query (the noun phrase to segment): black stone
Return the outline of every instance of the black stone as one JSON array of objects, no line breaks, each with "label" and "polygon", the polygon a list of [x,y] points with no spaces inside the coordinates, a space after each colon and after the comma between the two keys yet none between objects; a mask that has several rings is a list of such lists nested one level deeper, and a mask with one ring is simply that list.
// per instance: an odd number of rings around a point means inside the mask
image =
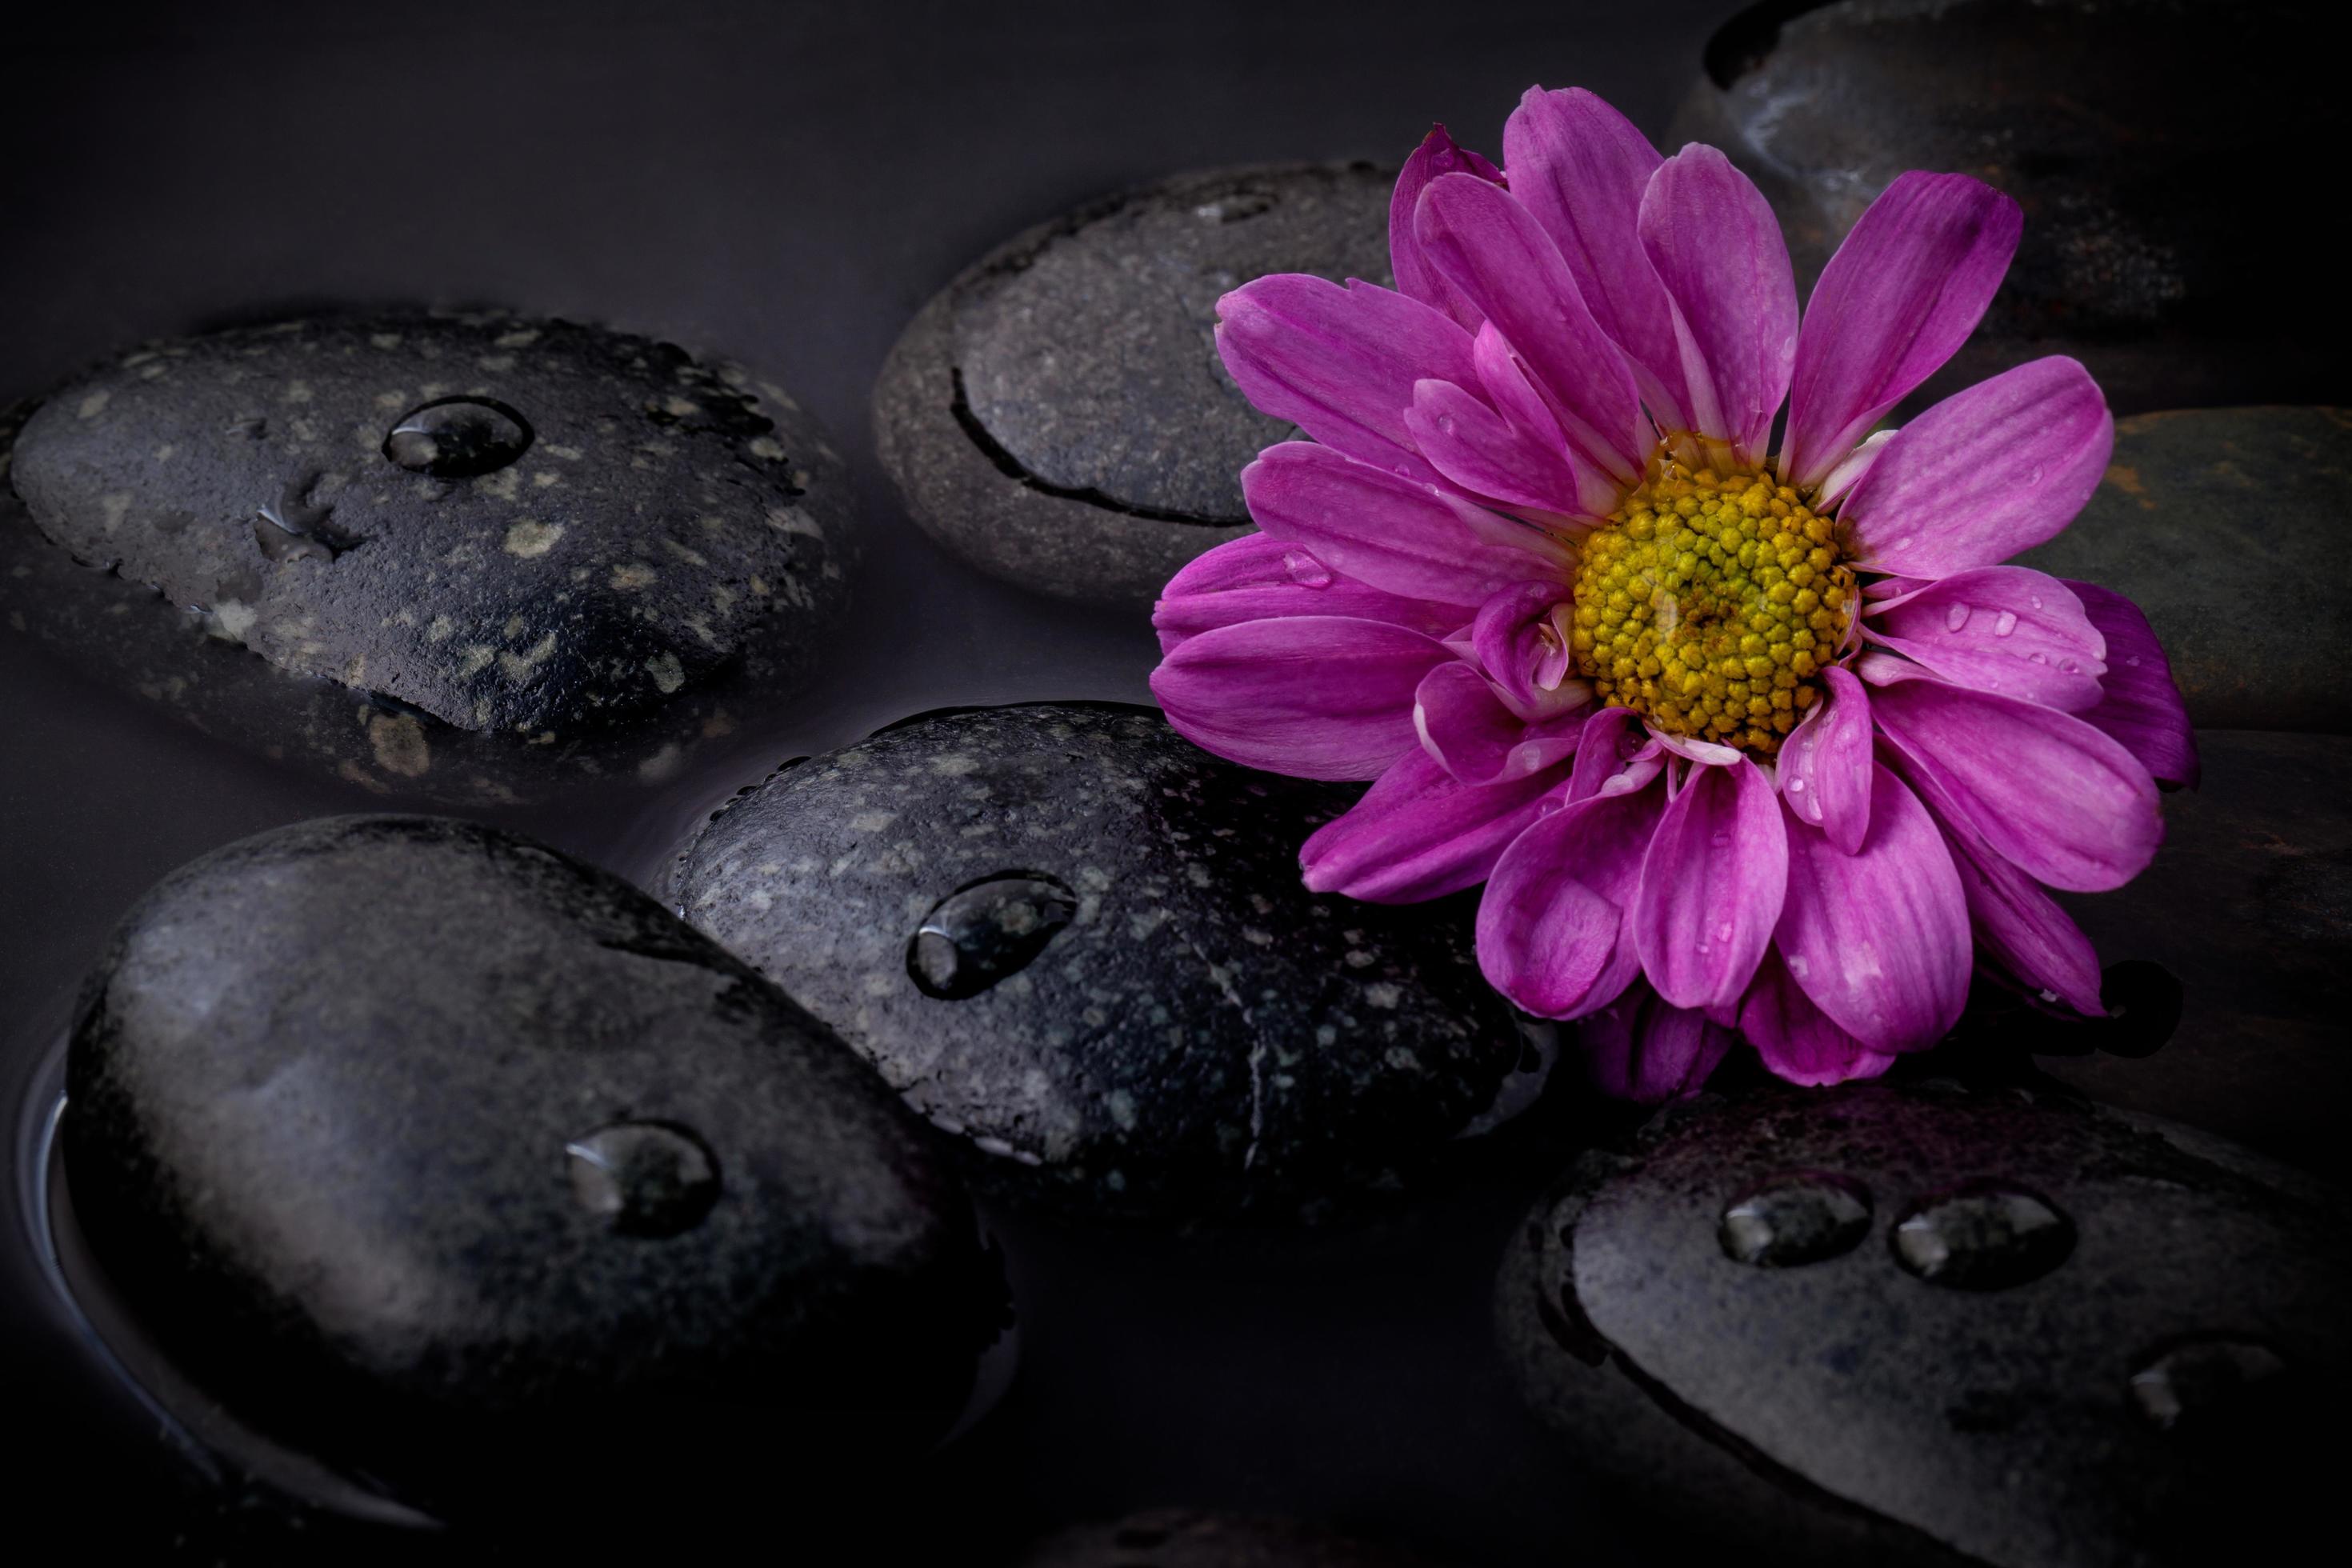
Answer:
[{"label": "black stone", "polygon": [[2066,532],[2020,557],[2020,563],[2059,576],[2095,582],[2134,600],[2149,616],[2199,726],[2352,731],[2352,596],[2346,592],[2343,539],[2347,496],[2352,498],[2352,412],[2328,407],[2269,406],[2166,412],[2121,420],[2106,480]]},{"label": "black stone", "polygon": [[1250,167],[1181,177],[1093,204],[1024,232],[966,269],[917,315],[894,350],[874,393],[877,449],[918,522],[957,553],[988,572],[1064,598],[1146,604],[1186,561],[1249,528],[1237,475],[1260,449],[1296,432],[1253,409],[1223,369],[1214,347],[1215,303],[1223,294],[1265,273],[1296,272],[1388,281],[1386,215],[1393,175],[1366,163]]},{"label": "black stone", "polygon": [[727,699],[790,686],[804,673],[845,596],[851,533],[845,472],[824,436],[777,388],[732,367],[707,368],[673,346],[567,322],[486,314],[299,321],[152,345],[110,363],[32,407],[5,459],[13,497],[0,495],[0,605],[9,626],[205,729],[372,784],[438,798],[494,800],[603,773],[667,774],[684,747],[728,725]]},{"label": "black stone", "polygon": [[[2107,1001],[2126,1000],[2125,1017],[2089,1031],[2095,1047],[2135,1022],[2116,973],[2125,963],[2157,965],[2179,985],[2179,1025],[2151,1055],[2127,1041],[2128,1056],[2105,1049],[2039,1058],[2046,1072],[2110,1103],[2196,1124],[2342,1181],[2352,1175],[2340,1109],[2352,1100],[2352,736],[2207,731],[2199,735],[2204,773],[2199,788],[2166,796],[2166,840],[2147,872],[2114,893],[2059,896],[2110,964]],[[2166,998],[2153,984],[2134,989],[2159,1010]],[[2066,1048],[2066,1030],[2032,1048]]]},{"label": "black stone", "polygon": [[936,1161],[932,1138],[841,1043],[741,964],[625,884],[524,840],[464,823],[421,817],[344,817],[309,822],[234,844],[172,874],[127,917],[87,986],[71,1042],[64,1165],[78,1230],[135,1320],[200,1387],[258,1428],[448,1517],[591,1505],[597,1520],[664,1514],[677,1488],[721,1498],[750,1476],[760,1498],[813,1509],[861,1468],[901,1463],[939,1438],[968,1398],[980,1356],[1002,1325],[1003,1287],[956,1182]]},{"label": "black stone", "polygon": [[2332,296],[2326,246],[2247,243],[2311,207],[2294,148],[2331,144],[2339,137],[2328,50],[2284,47],[2282,41],[2326,35],[2336,16],[2321,0],[1849,0],[1823,5],[1772,0],[1741,13],[1719,31],[1665,144],[1716,143],[1757,181],[1780,215],[1805,289],[1871,200],[1906,169],[1964,173],[1992,183],[2021,203],[2026,225],[2015,264],[1976,338],[1932,389],[1947,390],[2026,359],[2060,352],[2084,360],[2120,412],[2252,402],[2341,402],[2352,397],[2352,347],[2339,312],[2295,306]]},{"label": "black stone", "polygon": [[[1619,1152],[1589,1154],[1531,1213],[1498,1285],[1497,1327],[1528,1402],[1577,1456],[1680,1530],[1768,1560],[1811,1563],[2207,1563],[2284,1540],[2323,1503],[2321,1445],[2352,1385],[2352,1353],[2340,1331],[2352,1292],[2343,1191],[2189,1128],[2014,1087],[1978,1091],[1936,1079],[1708,1097],[1664,1114]],[[1759,1268],[1727,1257],[1717,1231],[1727,1201],[1793,1167],[1834,1175],[1875,1195],[1877,1241],[1792,1268]],[[1945,1259],[2027,1250],[2032,1267],[1924,1279],[1905,1226],[1972,1204],[1976,1220],[1944,1226]]]},{"label": "black stone", "polygon": [[[967,1135],[994,1183],[1089,1208],[1181,1215],[1311,1211],[1341,1194],[1404,1182],[1468,1132],[1535,1097],[1539,1062],[1476,970],[1465,910],[1454,904],[1391,910],[1308,893],[1298,879],[1297,846],[1350,800],[1348,791],[1250,773],[1199,752],[1149,709],[1042,704],[928,716],[780,773],[708,824],[675,868],[673,891],[682,913],[776,981],[863,1053],[933,1122]],[[939,985],[924,968],[944,904],[972,898],[978,889],[985,909],[961,928],[994,965],[984,987]]]},{"label": "black stone", "polygon": [[1294,1521],[1191,1510],[1158,1509],[1135,1513],[1111,1523],[1071,1528],[1039,1542],[1019,1557],[1012,1568],[1416,1568],[1429,1561],[1396,1547],[1339,1534]]}]

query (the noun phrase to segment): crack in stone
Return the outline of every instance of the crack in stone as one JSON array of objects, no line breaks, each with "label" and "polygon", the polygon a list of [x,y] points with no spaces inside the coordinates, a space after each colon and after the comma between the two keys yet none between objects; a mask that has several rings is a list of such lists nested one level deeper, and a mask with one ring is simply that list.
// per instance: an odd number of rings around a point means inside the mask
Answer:
[{"label": "crack in stone", "polygon": [[961,366],[950,367],[953,391],[950,413],[970,440],[999,471],[1030,489],[1142,520],[1223,528],[1247,525],[1248,519],[1136,505],[1119,500],[1093,487],[1076,487],[1058,484],[1033,473],[991,434],[969,404]]}]

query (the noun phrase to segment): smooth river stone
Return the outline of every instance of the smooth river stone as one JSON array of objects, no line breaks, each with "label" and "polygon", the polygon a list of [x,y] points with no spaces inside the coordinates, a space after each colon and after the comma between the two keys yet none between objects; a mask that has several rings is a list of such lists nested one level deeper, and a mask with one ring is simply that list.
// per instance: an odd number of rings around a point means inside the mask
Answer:
[{"label": "smooth river stone", "polygon": [[2339,1180],[2352,1178],[2352,1154],[2343,1135],[2343,1109],[2352,1102],[2352,736],[2205,731],[2199,736],[2204,772],[2200,788],[2166,796],[2167,837],[2151,867],[2126,889],[2102,895],[2060,895],[2106,960],[2155,963],[2179,981],[2182,1019],[2168,1044],[2142,1059],[2100,1053],[2040,1058],[2044,1070],[2119,1106],[2191,1122]]},{"label": "smooth river stone", "polygon": [[666,1508],[673,1487],[720,1499],[756,1479],[758,1497],[814,1510],[863,1468],[902,1464],[948,1429],[1004,1320],[1002,1279],[932,1136],[839,1041],[737,961],[620,880],[515,837],[449,819],[379,816],[319,819],[237,842],[173,873],[127,916],[86,986],[71,1041],[63,1155],[79,1229],[136,1319],[206,1393],[281,1440],[387,1482],[404,1500],[457,1519],[592,1506],[607,1521]]},{"label": "smooth river stone", "polygon": [[2352,731],[2352,581],[2344,549],[2347,497],[2352,497],[2352,412],[2333,407],[2263,406],[2165,412],[2122,419],[2105,483],[2066,532],[2019,558],[2021,563],[2063,577],[2092,581],[2124,594],[2141,606],[2162,642],[2196,724],[2229,728]]},{"label": "smooth river stone", "polygon": [[680,856],[671,890],[684,915],[770,976],[851,1043],[936,1124],[967,1135],[992,1185],[1087,1209],[1188,1218],[1242,1213],[1312,1217],[1348,1194],[1394,1187],[1536,1095],[1543,1065],[1476,970],[1465,910],[1456,904],[1388,910],[1308,893],[1298,879],[1297,846],[1351,798],[1346,790],[1255,773],[1212,758],[1175,734],[1155,710],[1103,705],[1035,705],[925,716],[780,773],[720,813]]},{"label": "smooth river stone", "polygon": [[[1498,1283],[1497,1327],[1528,1403],[1582,1463],[1622,1483],[1637,1509],[1756,1559],[1818,1563],[2204,1563],[2293,1535],[2328,1495],[2318,1482],[2352,1370],[2341,1326],[2352,1295],[2343,1192],[2206,1133],[2041,1090],[1969,1090],[1934,1079],[1706,1098],[1666,1112],[1621,1151],[1591,1151],[1531,1213]],[[1762,1224],[1801,1245],[1775,1258],[1751,1248],[1762,1194]]]},{"label": "smooth river stone", "polygon": [[1287,1520],[1232,1515],[1190,1510],[1162,1509],[1141,1511],[1109,1524],[1076,1527],[1057,1533],[1020,1556],[1012,1568],[1431,1568],[1428,1560],[1396,1548],[1341,1535]]},{"label": "smooth river stone", "polygon": [[2278,149],[2330,144],[2340,135],[2326,49],[2280,46],[2328,32],[2334,8],[2312,0],[2221,5],[2179,0],[1847,0],[1828,5],[1754,5],[1724,26],[1706,49],[1706,68],[1663,142],[1668,151],[1693,140],[1718,145],[1757,181],[1780,215],[1804,288],[1873,198],[1906,169],[1962,173],[1990,182],[2021,203],[2026,223],[2016,262],[1975,340],[1934,387],[1947,390],[2025,359],[2060,352],[2084,360],[2121,412],[2238,403],[2352,400],[2352,343],[2337,311],[2296,310],[2291,302],[2331,298],[2336,263],[2324,244],[2248,244],[2248,237],[2317,224],[2302,170]]},{"label": "smooth river stone", "polygon": [[205,729],[383,787],[442,799],[499,800],[600,773],[667,777],[688,745],[732,727],[728,700],[791,686],[810,664],[846,594],[851,527],[844,469],[821,432],[780,390],[733,367],[707,368],[673,346],[568,322],[491,314],[308,320],[155,344],[114,360],[33,405],[11,445],[0,427],[0,464],[24,511],[0,501],[0,606],[7,626]]},{"label": "smooth river stone", "polygon": [[1146,605],[1175,571],[1205,550],[1249,530],[1237,475],[1263,447],[1296,432],[1253,409],[1223,370],[1214,345],[1217,299],[1262,274],[1295,271],[1388,283],[1387,212],[1393,174],[1367,163],[1262,166],[1183,176],[1085,206],[1019,235],[965,270],[916,316],[894,350],[874,393],[877,448],[916,521],[930,534],[982,570],[1060,597]]}]

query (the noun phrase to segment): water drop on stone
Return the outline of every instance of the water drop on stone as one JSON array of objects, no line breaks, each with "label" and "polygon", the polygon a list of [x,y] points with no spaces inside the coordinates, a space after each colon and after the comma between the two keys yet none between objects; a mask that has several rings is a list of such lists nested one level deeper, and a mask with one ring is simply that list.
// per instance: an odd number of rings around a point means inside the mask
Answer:
[{"label": "water drop on stone", "polygon": [[700,1139],[682,1127],[653,1121],[616,1121],[565,1144],[574,1200],[587,1212],[609,1218],[615,1232],[656,1239],[677,1235],[698,1225],[711,1210],[721,1188],[717,1161]]},{"label": "water drop on stone", "polygon": [[2018,618],[2013,612],[2003,610],[1999,615],[1994,625],[1994,637],[2004,637],[2013,633]]},{"label": "water drop on stone", "polygon": [[2282,1356],[2266,1346],[2245,1340],[2215,1338],[2194,1340],[2174,1345],[2131,1376],[2129,1385],[2132,1400],[2141,1415],[2158,1430],[2171,1430],[2185,1418],[2193,1421],[2202,1414],[2236,1402],[2246,1389],[2274,1378],[2286,1369]]},{"label": "water drop on stone", "polygon": [[1867,1190],[1850,1178],[1813,1171],[1778,1175],[1756,1185],[1725,1209],[1718,1226],[1718,1240],[1727,1258],[1764,1268],[1788,1268],[1822,1261],[1852,1250],[1869,1232],[1872,1210]]},{"label": "water drop on stone", "polygon": [[929,912],[909,943],[907,961],[909,975],[924,994],[946,1000],[974,996],[1031,963],[1076,912],[1076,896],[1061,881],[1031,873],[1011,873],[972,883],[946,897]]},{"label": "water drop on stone", "polygon": [[1948,631],[1958,632],[1963,629],[1970,618],[1971,607],[1962,604],[1954,604],[1948,608],[1945,619]]},{"label": "water drop on stone", "polygon": [[1993,1290],[2020,1285],[2052,1271],[2070,1255],[2076,1236],[2073,1223],[2044,1198],[2024,1189],[1997,1182],[1976,1182],[1920,1201],[1899,1220],[1891,1236],[1900,1266],[1924,1279],[1958,1289]]},{"label": "water drop on stone", "polygon": [[384,439],[383,456],[405,469],[446,479],[475,477],[495,471],[514,462],[533,443],[534,432],[520,413],[503,403],[473,397],[450,397],[422,405],[403,417]]}]

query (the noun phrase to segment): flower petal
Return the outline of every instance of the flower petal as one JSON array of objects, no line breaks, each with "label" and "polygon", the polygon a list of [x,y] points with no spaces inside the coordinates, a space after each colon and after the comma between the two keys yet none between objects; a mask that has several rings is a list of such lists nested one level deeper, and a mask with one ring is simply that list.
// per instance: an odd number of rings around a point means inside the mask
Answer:
[{"label": "flower petal", "polygon": [[1822,1014],[1791,978],[1779,952],[1768,952],[1740,1006],[1738,1030],[1756,1047],[1767,1068],[1784,1080],[1806,1086],[1822,1086],[1880,1076],[1893,1065],[1894,1056],[1870,1050]]},{"label": "flower petal", "polygon": [[1390,471],[1402,471],[1424,483],[1436,481],[1436,472],[1414,451],[1403,416],[1417,380],[1430,377],[1466,383],[1475,377],[1471,335],[1448,316],[1412,298],[1360,282],[1342,286],[1302,273],[1259,278],[1219,300],[1216,344],[1226,368],[1249,401],[1263,413],[1293,422],[1318,443]]},{"label": "flower petal", "polygon": [[1664,998],[1677,1006],[1716,1008],[1734,1003],[1748,984],[1780,917],[1788,874],[1788,842],[1770,782],[1754,763],[1744,757],[1728,765],[1694,767],[1652,837],[1629,923],[1646,975]]},{"label": "flower petal", "polygon": [[1477,306],[1526,363],[1579,458],[1631,484],[1647,456],[1635,384],[1622,354],[1591,317],[1557,247],[1530,214],[1501,188],[1471,176],[1454,174],[1433,180],[1421,197],[1415,230],[1429,259]]},{"label": "flower petal", "polygon": [[1303,550],[1260,533],[1218,544],[1181,569],[1164,588],[1152,617],[1164,655],[1195,634],[1221,626],[1283,616],[1324,616],[1387,621],[1440,638],[1463,624],[1462,607],[1402,597],[1335,574]]},{"label": "flower petal", "polygon": [[1828,1019],[1870,1049],[1889,1052],[1926,1048],[1948,1033],[1966,1004],[1970,966],[1969,912],[1958,874],[1933,817],[1900,780],[1881,766],[1873,781],[1871,829],[1859,850],[1848,855],[1811,826],[1790,820],[1788,833],[1788,897],[1775,938],[1790,976]]},{"label": "flower petal", "polygon": [[1665,765],[1663,750],[1631,709],[1612,706],[1595,712],[1584,721],[1568,796],[1571,805],[1599,795],[1621,795],[1642,789],[1656,777]]},{"label": "flower petal", "polygon": [[1821,482],[1813,501],[1813,509],[1817,514],[1825,514],[1832,510],[1864,478],[1879,455],[1898,432],[1893,429],[1884,429],[1872,433],[1837,464]]},{"label": "flower petal", "polygon": [[2100,700],[2105,642],[2074,594],[2057,580],[2028,567],[1977,567],[1932,582],[1913,593],[1869,606],[1864,634],[1954,683],[2017,697],[2072,712],[2088,709]]},{"label": "flower petal", "polygon": [[1789,386],[1798,332],[1798,308],[1793,272],[1777,219],[1762,195],[1718,150],[1694,142],[1665,161],[1650,180],[1639,213],[1639,237],[1669,296],[1690,416],[1697,434],[1729,441],[1740,461],[1754,466],[1768,457],[1771,426]]},{"label": "flower petal", "polygon": [[2100,483],[2113,446],[2113,422],[2096,385],[2077,361],[2053,355],[2014,368],[1946,399],[1896,433],[1845,503],[1840,517],[1853,528],[1861,563],[1872,570],[1930,578],[2000,562],[2063,531]]},{"label": "flower petal", "polygon": [[1562,769],[1475,785],[1462,784],[1417,748],[1398,760],[1351,809],[1312,834],[1300,850],[1304,880],[1309,889],[1376,903],[1410,903],[1441,897],[1486,881],[1499,856],[1521,833],[1559,804]]},{"label": "flower petal", "polygon": [[2095,584],[2066,582],[2106,642],[2106,672],[2101,680],[2102,700],[2079,716],[2123,743],[2161,784],[2195,787],[2200,776],[2199,755],[2185,703],[2171,677],[2168,662],[2145,615],[2128,599]]},{"label": "flower petal", "polygon": [[2005,276],[2022,228],[2022,210],[2009,196],[1967,175],[1912,171],[1896,178],[1865,211],[1826,266],[1808,303],[1797,351],[1782,466],[1788,482],[1802,488],[1819,485],[1880,418],[1949,359],[1973,331]]},{"label": "flower petal", "polygon": [[1596,795],[1540,818],[1511,843],[1492,868],[1477,915],[1476,942],[1480,967],[1491,984],[1526,1012],[1550,1018],[1578,1018],[1610,1003],[1635,978],[1640,966],[1633,942],[1622,933],[1624,910],[1634,895],[1647,843],[1664,804],[1659,789]]},{"label": "flower petal", "polygon": [[2148,772],[2122,744],[2079,719],[2023,700],[1969,690],[1931,679],[1902,679],[1873,695],[1872,712],[1880,731],[1903,760],[1905,773],[1939,818],[1973,829],[1995,850],[2042,883],[2071,890],[2103,890],[2123,885],[2147,865],[2163,836],[2157,791]]},{"label": "flower petal", "polygon": [[1874,771],[1873,733],[1868,696],[1863,683],[1844,668],[1833,666],[1822,672],[1828,693],[1792,731],[1780,753],[1779,784],[1791,812],[1801,821],[1819,828],[1842,853],[1856,854],[1868,833]]},{"label": "flower petal", "polygon": [[1444,479],[1464,490],[1517,512],[1549,518],[1574,518],[1590,514],[1585,483],[1548,420],[1541,431],[1519,426],[1470,393],[1450,383],[1430,380],[1418,383],[1404,418],[1421,453]]},{"label": "flower petal", "polygon": [[1659,1104],[1696,1094],[1733,1043],[1732,1032],[1712,1022],[1702,1011],[1673,1007],[1646,986],[1639,986],[1589,1018],[1580,1032],[1579,1042],[1586,1056],[1588,1076],[1594,1087],[1612,1097],[1645,1104]]},{"label": "flower petal", "polygon": [[1531,87],[1505,127],[1504,146],[1512,192],[1552,238],[1597,323],[1626,353],[1642,395],[1660,426],[1672,430],[1693,427],[1671,303],[1641,241],[1639,219],[1643,192],[1664,159],[1633,124],[1602,100],[1581,89],[1549,91]]},{"label": "flower petal", "polygon": [[1437,124],[1405,163],[1392,194],[1388,224],[1392,268],[1399,292],[1442,311],[1474,333],[1483,322],[1483,313],[1427,261],[1412,228],[1420,194],[1431,181],[1445,174],[1461,173],[1500,184],[1502,174],[1483,156],[1457,146],[1442,124]]},{"label": "flower petal", "polygon": [[1242,484],[1252,516],[1265,535],[1302,548],[1332,570],[1392,594],[1459,605],[1470,612],[1501,588],[1525,580],[1567,576],[1571,557],[1567,548],[1534,527],[1497,516],[1465,501],[1309,443],[1286,443],[1268,448],[1242,473]]},{"label": "flower petal", "polygon": [[1948,821],[1942,825],[1964,891],[1977,943],[2029,989],[2049,992],[2086,1017],[2104,1016],[2101,971],[2095,949],[2077,925],[2033,879],[1992,849],[1967,826]]},{"label": "flower petal", "polygon": [[1577,747],[1581,723],[1574,715],[1531,726],[1510,709],[1487,679],[1467,663],[1453,662],[1432,668],[1415,689],[1414,721],[1423,750],[1460,783],[1475,784],[1539,772],[1569,760]]},{"label": "flower petal", "polygon": [[1376,778],[1418,742],[1412,714],[1414,689],[1430,668],[1453,658],[1441,643],[1403,627],[1370,620],[1312,616],[1247,622],[1212,629],[1189,638],[1165,658],[1150,680],[1171,726],[1199,746],[1244,765],[1302,777],[1332,780]]},{"label": "flower petal", "polygon": [[1523,718],[1533,720],[1583,706],[1591,700],[1591,686],[1574,676],[1567,624],[1570,614],[1569,589],[1557,582],[1532,582],[1512,585],[1493,596],[1481,608],[1473,626],[1473,647],[1480,664],[1502,696]]}]

